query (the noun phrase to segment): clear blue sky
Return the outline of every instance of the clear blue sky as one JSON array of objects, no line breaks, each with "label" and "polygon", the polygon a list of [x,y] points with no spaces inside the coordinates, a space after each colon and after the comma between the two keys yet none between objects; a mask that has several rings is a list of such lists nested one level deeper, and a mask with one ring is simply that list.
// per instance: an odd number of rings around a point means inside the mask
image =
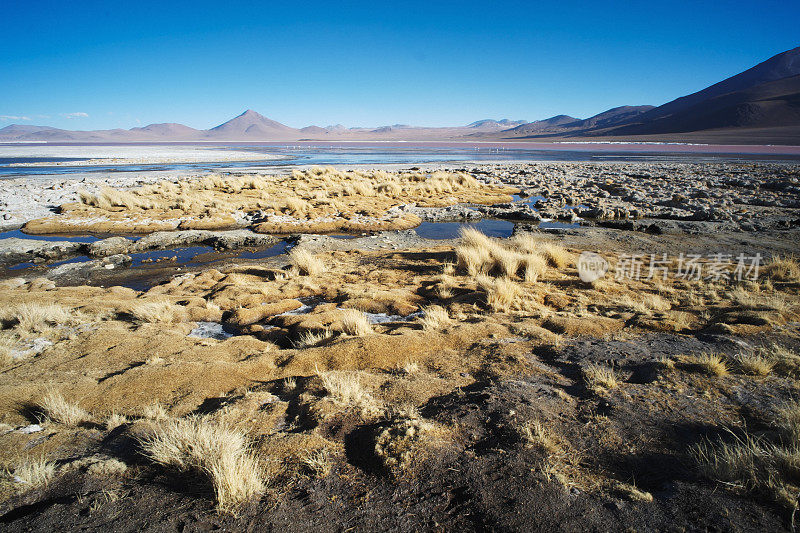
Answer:
[{"label": "clear blue sky", "polygon": [[347,126],[405,123],[417,125],[458,125],[484,118],[539,119],[562,113],[584,118],[620,104],[660,104],[704,87],[800,44],[800,4],[797,0],[738,2],[505,2],[492,5],[488,2],[266,2],[258,6],[232,0],[211,2],[5,1],[0,12],[0,127],[14,122],[76,129],[125,128],[156,122],[180,122],[199,129],[214,126],[249,108],[294,127],[342,123]]}]

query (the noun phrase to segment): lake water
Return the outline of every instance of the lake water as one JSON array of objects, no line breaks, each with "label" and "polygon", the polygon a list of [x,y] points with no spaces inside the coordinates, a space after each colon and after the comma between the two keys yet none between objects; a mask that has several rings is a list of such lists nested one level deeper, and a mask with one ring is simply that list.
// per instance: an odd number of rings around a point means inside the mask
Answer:
[{"label": "lake water", "polygon": [[[770,146],[724,146],[665,144],[592,144],[570,143],[464,143],[442,142],[344,142],[336,143],[309,142],[305,143],[262,143],[140,144],[134,145],[145,150],[149,146],[181,148],[211,148],[254,152],[254,161],[228,161],[216,163],[178,163],[70,166],[69,161],[79,159],[60,157],[14,157],[12,144],[1,144],[5,149],[0,161],[0,178],[22,177],[28,175],[44,175],[104,172],[179,171],[196,171],[222,169],[240,169],[294,165],[367,165],[390,164],[412,165],[442,162],[477,161],[500,162],[527,161],[565,161],[666,162],[777,161],[800,162],[800,147]],[[57,166],[11,167],[8,164],[25,163],[62,163]],[[280,159],[258,159],[258,154],[272,157],[280,155]],[[48,148],[60,145],[46,144]]]}]

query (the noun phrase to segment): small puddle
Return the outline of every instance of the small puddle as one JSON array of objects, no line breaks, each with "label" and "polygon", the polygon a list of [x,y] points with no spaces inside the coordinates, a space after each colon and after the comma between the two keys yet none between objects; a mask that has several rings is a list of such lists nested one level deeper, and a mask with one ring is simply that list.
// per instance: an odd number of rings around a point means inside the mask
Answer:
[{"label": "small puddle", "polygon": [[62,242],[66,241],[70,242],[87,243],[91,243],[100,240],[100,237],[92,235],[63,235],[59,234],[47,235],[32,235],[24,233],[21,229],[0,232],[0,239],[16,238],[30,240],[37,240],[53,242]]},{"label": "small puddle", "polygon": [[503,220],[486,219],[478,222],[471,223],[451,222],[423,222],[415,228],[415,232],[422,238],[442,240],[458,238],[461,227],[473,227],[477,229],[488,236],[505,238],[512,235],[515,223]]}]

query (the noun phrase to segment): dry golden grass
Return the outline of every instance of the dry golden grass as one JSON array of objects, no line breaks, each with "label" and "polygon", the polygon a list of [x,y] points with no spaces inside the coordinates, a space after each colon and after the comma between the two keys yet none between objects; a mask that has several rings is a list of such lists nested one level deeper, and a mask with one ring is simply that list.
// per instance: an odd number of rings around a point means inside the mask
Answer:
[{"label": "dry golden grass", "polygon": [[158,421],[169,419],[169,415],[167,411],[163,405],[157,402],[146,406],[142,409],[141,415],[143,419]]},{"label": "dry golden grass", "polygon": [[554,455],[561,452],[561,447],[558,438],[554,435],[550,429],[545,426],[538,420],[534,420],[523,425],[520,431],[522,437],[526,444],[536,448],[549,455]]},{"label": "dry golden grass", "polygon": [[303,469],[314,477],[323,478],[329,475],[335,462],[327,449],[322,448],[314,451],[304,451],[300,456],[300,463]]},{"label": "dry golden grass", "polygon": [[362,386],[360,373],[353,371],[317,371],[318,376],[333,403],[344,408],[352,408],[361,412],[362,416],[373,416],[382,412],[382,408],[369,392]]},{"label": "dry golden grass", "polygon": [[110,431],[115,429],[130,422],[127,417],[119,413],[113,412],[107,418],[105,424],[106,430]]},{"label": "dry golden grass", "polygon": [[262,494],[266,488],[260,467],[243,433],[198,417],[192,417],[183,419],[168,419],[157,424],[152,431],[139,438],[143,452],[155,463],[185,471],[193,471],[207,476],[213,486],[218,508],[222,511],[233,511],[240,505]]},{"label": "dry golden grass", "polygon": [[764,357],[753,353],[746,352],[744,353],[737,354],[734,358],[736,365],[746,374],[758,376],[765,376],[771,373],[775,365],[775,363]]},{"label": "dry golden grass", "polygon": [[53,478],[56,472],[55,463],[49,462],[43,457],[37,458],[26,458],[19,461],[9,473],[17,482],[25,484],[24,489],[46,486]]},{"label": "dry golden grass", "polygon": [[523,271],[523,275],[522,277],[525,282],[535,282],[546,272],[547,266],[547,261],[542,256],[537,253],[530,253],[525,255],[524,255],[521,262]]},{"label": "dry golden grass", "polygon": [[38,407],[46,418],[50,421],[70,426],[76,426],[91,421],[91,415],[85,410],[80,407],[65,400],[61,393],[55,390],[50,390],[46,394],[39,402]]},{"label": "dry golden grass", "polygon": [[796,378],[800,378],[800,356],[794,351],[784,346],[774,343],[772,345],[758,349],[757,355],[765,359],[773,364],[773,368],[776,373],[781,375]]},{"label": "dry golden grass", "polygon": [[698,355],[692,355],[684,357],[684,361],[691,366],[710,376],[715,376],[719,377],[727,375],[729,372],[725,359],[721,356],[717,354],[706,352],[704,352]]},{"label": "dry golden grass", "polygon": [[70,325],[76,323],[80,319],[80,315],[63,306],[55,303],[24,303],[13,306],[2,313],[2,321],[7,322],[16,323],[17,327],[23,332],[30,333],[37,333],[45,331],[53,326]]},{"label": "dry golden grass", "polygon": [[796,475],[800,466],[800,450],[794,440],[789,446],[772,442],[763,437],[746,434],[741,437],[729,431],[731,438],[727,440],[719,439],[714,442],[707,441],[695,446],[691,452],[702,472],[709,478],[726,484],[726,486],[763,497],[793,511],[797,508],[798,487],[796,483]]},{"label": "dry golden grass", "polygon": [[429,331],[434,330],[439,330],[449,325],[452,321],[446,309],[440,306],[432,305],[422,309],[423,315],[419,320],[423,327],[423,330]]},{"label": "dry golden grass", "polygon": [[483,275],[479,275],[476,279],[477,286],[485,293],[485,301],[488,307],[497,312],[507,312],[513,309],[523,295],[523,291],[521,287],[512,281],[505,278],[493,278]]},{"label": "dry golden grass", "polygon": [[615,388],[620,384],[615,371],[612,368],[595,364],[590,364],[582,369],[582,375],[588,389],[595,391],[601,391]]},{"label": "dry golden grass", "polygon": [[795,256],[784,256],[786,257],[775,256],[763,267],[762,271],[764,275],[773,280],[784,282],[800,282],[800,264]]},{"label": "dry golden grass", "polygon": [[333,332],[327,328],[319,331],[314,331],[308,330],[301,332],[298,338],[291,343],[296,349],[303,349],[317,346],[333,337]]},{"label": "dry golden grass", "polygon": [[572,261],[572,257],[570,253],[565,250],[562,246],[549,242],[544,242],[540,248],[540,252],[545,258],[550,266],[560,269],[569,265]]},{"label": "dry golden grass", "polygon": [[340,319],[343,330],[346,334],[356,336],[364,336],[373,333],[373,327],[368,318],[363,312],[356,309],[343,309],[340,313]]},{"label": "dry golden grass", "polygon": [[290,250],[289,257],[290,264],[297,268],[301,274],[312,276],[316,276],[326,271],[326,267],[323,261],[306,250],[297,248]]},{"label": "dry golden grass", "polygon": [[150,323],[176,323],[185,320],[185,312],[183,308],[165,300],[160,300],[156,301],[145,301],[135,303],[129,313],[138,321]]}]

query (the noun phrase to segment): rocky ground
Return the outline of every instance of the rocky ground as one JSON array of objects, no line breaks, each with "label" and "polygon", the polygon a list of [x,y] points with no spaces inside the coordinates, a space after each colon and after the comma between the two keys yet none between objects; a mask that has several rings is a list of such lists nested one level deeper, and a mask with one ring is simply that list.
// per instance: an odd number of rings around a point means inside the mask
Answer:
[{"label": "rocky ground", "polygon": [[[513,236],[491,240],[469,232],[457,239],[423,239],[412,229],[351,235],[269,235],[245,229],[199,229],[52,242],[24,238],[0,240],[0,356],[0,460],[7,470],[0,484],[0,521],[8,531],[53,529],[328,530],[792,530],[800,489],[800,406],[796,403],[800,370],[800,266],[795,259],[800,201],[797,166],[761,164],[734,165],[541,163],[450,167],[477,177],[486,187],[514,187],[521,192],[509,203],[437,205],[399,204],[397,210],[425,221],[473,220],[483,216],[514,221]],[[738,280],[731,262],[725,276],[707,276],[718,254],[762,256],[760,272]],[[624,256],[667,254],[668,276],[627,276],[620,266]],[[597,251],[611,266],[605,278],[582,282],[575,262],[582,251]],[[704,274],[697,279],[678,275],[681,254],[699,254]],[[168,260],[187,246],[210,256],[192,263]],[[581,222],[582,226],[544,229],[541,219]]]}]

